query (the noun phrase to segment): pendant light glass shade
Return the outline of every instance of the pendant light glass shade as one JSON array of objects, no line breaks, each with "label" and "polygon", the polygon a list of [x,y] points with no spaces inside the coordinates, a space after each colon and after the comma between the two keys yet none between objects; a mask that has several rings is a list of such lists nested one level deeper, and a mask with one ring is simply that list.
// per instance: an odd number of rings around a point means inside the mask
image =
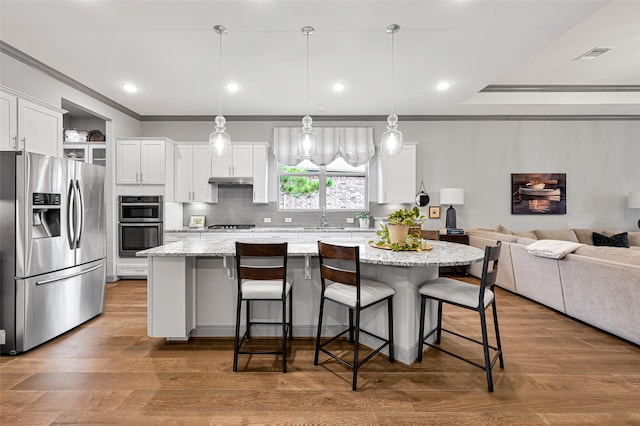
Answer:
[{"label": "pendant light glass shade", "polygon": [[394,112],[394,92],[393,88],[394,80],[394,40],[395,34],[400,30],[400,26],[396,24],[392,24],[386,28],[386,32],[392,35],[391,56],[391,114],[388,115],[387,120],[387,131],[382,135],[381,142],[381,149],[382,155],[393,155],[401,152],[403,136],[401,132],[397,129],[398,117]]},{"label": "pendant light glass shade", "polygon": [[387,131],[383,135],[381,141],[381,149],[383,155],[393,155],[401,152],[402,148],[402,143],[403,137],[402,132],[397,130],[397,126],[398,118],[396,114],[390,114],[387,118]]},{"label": "pendant light glass shade", "polygon": [[317,139],[312,127],[312,119],[308,114],[309,70],[309,36],[314,33],[314,28],[309,26],[304,26],[301,31],[306,37],[306,114],[302,120],[302,130],[298,137],[297,143],[298,147],[298,152],[302,159],[311,159],[318,156],[318,148],[319,150]]},{"label": "pendant light glass shade", "polygon": [[231,140],[230,136],[225,132],[226,128],[224,125],[226,122],[225,118],[220,115],[215,118],[216,127],[214,131],[210,133],[209,138],[209,150],[212,156],[221,157],[227,156],[230,150]]},{"label": "pendant light glass shade", "polygon": [[231,149],[231,139],[228,133],[227,134],[225,125],[226,121],[222,114],[222,95],[223,91],[222,80],[222,36],[228,32],[225,26],[219,25],[214,26],[214,31],[219,34],[220,38],[219,47],[219,86],[220,90],[219,107],[219,113],[215,119],[215,130],[209,134],[209,152],[211,156],[218,157],[226,157],[230,155]]}]

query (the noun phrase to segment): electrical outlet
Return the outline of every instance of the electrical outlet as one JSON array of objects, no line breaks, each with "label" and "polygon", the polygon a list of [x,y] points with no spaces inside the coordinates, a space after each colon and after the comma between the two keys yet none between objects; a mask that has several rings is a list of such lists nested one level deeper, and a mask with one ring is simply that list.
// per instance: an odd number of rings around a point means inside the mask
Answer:
[{"label": "electrical outlet", "polygon": [[354,218],[347,218],[346,221],[349,224],[353,224],[354,222]]},{"label": "electrical outlet", "polygon": [[264,219],[263,217],[263,222],[266,223],[271,223],[271,218],[269,217],[265,217]]},{"label": "electrical outlet", "polygon": [[0,345],[2,345],[6,344],[6,335],[5,330],[0,330]]},{"label": "electrical outlet", "polygon": [[291,223],[293,222],[292,218],[287,217],[284,219],[285,223]]}]

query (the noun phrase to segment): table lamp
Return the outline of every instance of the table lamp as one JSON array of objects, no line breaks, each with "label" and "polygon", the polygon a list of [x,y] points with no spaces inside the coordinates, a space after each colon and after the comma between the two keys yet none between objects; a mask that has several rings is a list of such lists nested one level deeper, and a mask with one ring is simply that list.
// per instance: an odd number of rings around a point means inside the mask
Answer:
[{"label": "table lamp", "polygon": [[440,192],[440,205],[449,205],[446,215],[446,228],[456,228],[456,213],[453,205],[464,205],[464,190],[461,188],[443,188]]},{"label": "table lamp", "polygon": [[[630,193],[629,191],[628,202],[628,207],[631,208],[636,208],[640,209],[640,191],[631,191]],[[638,226],[640,229],[640,218],[638,221]]]}]

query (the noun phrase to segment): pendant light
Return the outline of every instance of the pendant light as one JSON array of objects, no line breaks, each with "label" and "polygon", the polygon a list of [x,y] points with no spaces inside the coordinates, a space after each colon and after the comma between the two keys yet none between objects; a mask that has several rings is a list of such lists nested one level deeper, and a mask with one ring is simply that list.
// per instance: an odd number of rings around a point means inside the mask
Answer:
[{"label": "pendant light", "polygon": [[382,135],[381,142],[381,148],[382,154],[387,156],[399,153],[402,149],[402,133],[397,129],[398,117],[394,112],[394,89],[393,85],[394,81],[394,38],[396,33],[400,30],[400,26],[396,24],[391,24],[386,29],[387,33],[391,34],[392,41],[391,46],[391,114],[388,115],[387,120],[387,131]]},{"label": "pendant light", "polygon": [[222,114],[222,61],[222,36],[229,31],[222,25],[214,25],[214,30],[219,36],[219,86],[220,90],[219,105],[219,113],[215,118],[215,130],[209,134],[209,151],[212,156],[217,157],[224,157],[229,156],[231,141],[229,134],[225,132],[226,128],[225,127],[226,120]]},{"label": "pendant light", "polygon": [[298,137],[298,149],[301,159],[310,159],[318,156],[318,146],[317,139],[312,127],[312,118],[308,115],[309,101],[308,103],[309,95],[309,36],[314,33],[314,28],[310,26],[306,26],[301,29],[302,34],[306,36],[306,108],[305,115],[302,120],[302,130]]}]

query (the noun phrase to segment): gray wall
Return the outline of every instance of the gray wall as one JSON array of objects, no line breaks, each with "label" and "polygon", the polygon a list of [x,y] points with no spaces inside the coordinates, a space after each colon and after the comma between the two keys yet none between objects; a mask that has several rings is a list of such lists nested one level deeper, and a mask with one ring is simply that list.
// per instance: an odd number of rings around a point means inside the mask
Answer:
[{"label": "gray wall", "polygon": [[[495,227],[498,223],[514,229],[608,226],[628,230],[636,229],[640,210],[627,209],[627,193],[632,190],[640,190],[640,121],[524,121],[433,121],[399,122],[405,141],[419,141],[417,158],[418,166],[416,189],[423,180],[433,205],[438,203],[440,189],[444,187],[460,187],[465,189],[465,205],[456,207],[459,227]],[[535,172],[567,173],[567,215],[512,215],[510,201],[510,173],[537,173]],[[213,127],[211,122],[142,122],[141,130],[144,136],[166,136],[178,141],[205,141]],[[227,129],[233,141],[273,141],[273,126],[297,126],[298,122],[251,121],[246,122],[229,121]],[[375,141],[379,139],[386,126],[384,122],[324,122],[315,117],[315,126],[373,126]],[[424,227],[434,229],[444,227],[444,218],[427,220]],[[216,217],[224,207],[224,203],[218,206],[200,207]],[[377,188],[375,159],[371,166],[370,188]],[[380,209],[373,203],[372,212],[376,215],[386,214],[391,205]],[[276,201],[276,179],[270,187],[270,201]],[[267,214],[265,207],[257,207],[260,214]],[[316,216],[307,219],[310,224],[317,221]],[[329,218],[333,222],[342,221],[342,217]],[[369,201],[375,202],[376,190]],[[275,172],[275,166],[271,163],[271,170]],[[185,209],[186,218],[190,210]]]}]

